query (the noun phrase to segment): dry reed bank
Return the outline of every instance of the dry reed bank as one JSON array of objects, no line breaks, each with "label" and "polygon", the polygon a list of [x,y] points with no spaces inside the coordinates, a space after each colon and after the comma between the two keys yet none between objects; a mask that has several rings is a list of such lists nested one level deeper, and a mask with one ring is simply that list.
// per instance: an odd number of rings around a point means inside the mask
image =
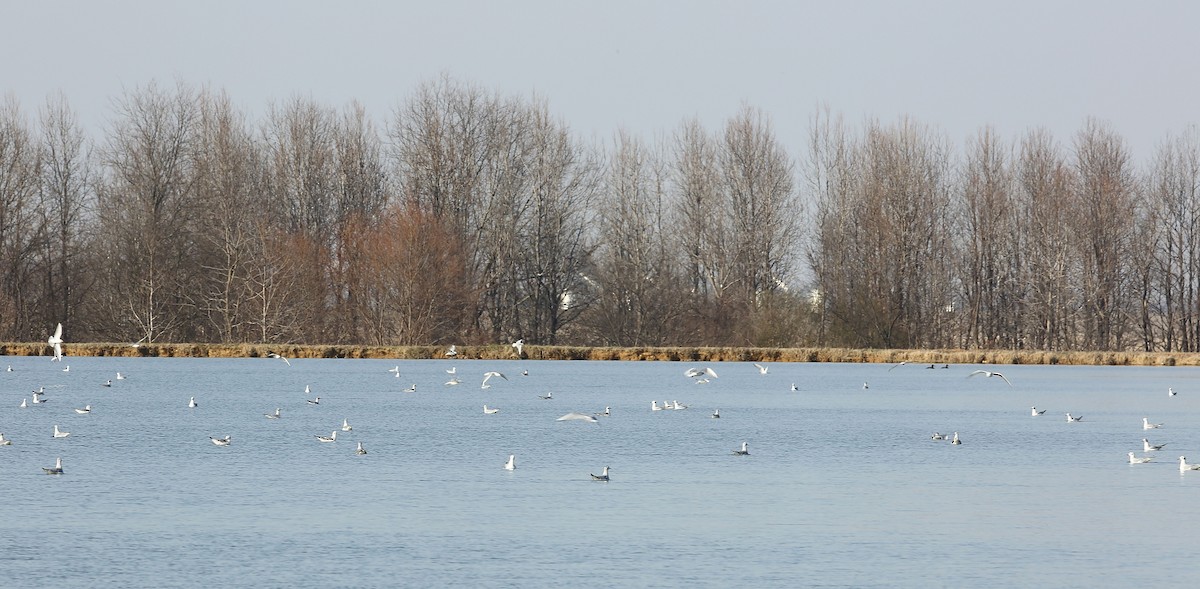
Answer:
[{"label": "dry reed bank", "polygon": [[[586,360],[747,362],[827,362],[880,363],[981,364],[1108,365],[1146,366],[1200,366],[1200,353],[1098,352],[1064,352],[946,349],[922,350],[821,348],[673,347],[586,347],[525,345],[523,358],[539,360]],[[258,358],[274,352],[290,358],[348,358],[415,359],[445,358],[446,346],[276,345],[248,344],[199,344],[171,343],[134,346],[112,343],[64,344],[64,354],[70,356]],[[516,359],[516,352],[510,345],[457,345],[458,359]],[[40,343],[0,343],[0,355],[17,356],[45,356],[50,354],[50,347]]]}]

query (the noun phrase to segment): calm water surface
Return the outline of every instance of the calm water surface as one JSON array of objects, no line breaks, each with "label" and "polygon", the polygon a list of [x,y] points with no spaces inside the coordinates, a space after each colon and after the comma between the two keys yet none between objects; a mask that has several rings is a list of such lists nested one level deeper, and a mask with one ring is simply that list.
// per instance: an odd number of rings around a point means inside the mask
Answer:
[{"label": "calm water surface", "polygon": [[[14,444],[0,448],[1,577],[24,587],[384,587],[405,586],[840,587],[1193,586],[1200,543],[1200,471],[1180,475],[1178,455],[1200,462],[1200,369],[1184,368],[998,366],[1012,383],[967,375],[979,365],[928,369],[921,365],[773,364],[765,376],[748,363],[711,364],[721,377],[698,385],[682,375],[693,364],[620,362],[303,360],[225,359],[22,358],[4,357],[13,372],[0,372],[0,429]],[[1145,438],[1168,445],[1151,464],[1130,466],[1125,455]],[[598,413],[607,406],[613,414],[597,423],[555,421],[566,412]],[[651,412],[654,400],[687,403],[687,410]],[[318,443],[345,419],[354,427],[332,443]],[[960,433],[961,447],[930,440],[932,432]],[[48,404],[17,407],[43,385]],[[485,390],[479,386],[488,369],[507,374]],[[66,475],[42,474],[61,455]],[[208,437],[233,436],[230,447],[213,446]],[[589,479],[610,465],[611,483]],[[1142,416],[1166,425],[1144,433]],[[453,365],[462,385],[443,386]],[[501,468],[510,453],[518,456],[515,472]],[[747,440],[751,456],[732,455]],[[52,439],[55,423],[71,437]],[[1085,421],[1066,424],[1068,410]],[[484,416],[483,403],[502,411]],[[278,406],[282,419],[264,418]],[[359,440],[370,453],[354,455]],[[1049,410],[1031,418],[1032,405]]]}]

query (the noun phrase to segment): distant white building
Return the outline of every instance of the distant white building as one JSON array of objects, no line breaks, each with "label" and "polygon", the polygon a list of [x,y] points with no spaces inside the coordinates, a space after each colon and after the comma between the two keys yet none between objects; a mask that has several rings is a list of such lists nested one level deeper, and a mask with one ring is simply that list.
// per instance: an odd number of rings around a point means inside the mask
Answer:
[{"label": "distant white building", "polygon": [[818,289],[811,289],[809,295],[810,308],[812,312],[816,312],[823,306],[823,293]]}]

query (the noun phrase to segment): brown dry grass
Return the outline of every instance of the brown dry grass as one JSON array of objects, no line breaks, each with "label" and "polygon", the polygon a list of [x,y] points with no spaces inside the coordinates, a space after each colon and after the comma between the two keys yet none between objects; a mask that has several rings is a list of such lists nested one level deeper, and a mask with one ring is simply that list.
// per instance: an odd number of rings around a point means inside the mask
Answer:
[{"label": "brown dry grass", "polygon": [[[564,360],[686,361],[715,362],[741,361],[760,362],[824,362],[948,364],[1030,364],[1164,366],[1200,366],[1200,353],[1100,352],[1065,352],[943,349],[923,350],[820,348],[660,347],[586,347],[525,345],[524,352],[527,359]],[[135,348],[127,344],[103,343],[64,344],[64,352],[69,356],[180,357],[256,358],[276,353],[292,358],[353,358],[410,359],[444,358],[445,346],[270,345],[258,344],[195,344],[173,343],[145,345]],[[457,346],[458,358],[495,359],[516,359],[516,352],[508,345],[466,346]],[[0,355],[46,356],[51,349],[42,343],[0,343]]]}]

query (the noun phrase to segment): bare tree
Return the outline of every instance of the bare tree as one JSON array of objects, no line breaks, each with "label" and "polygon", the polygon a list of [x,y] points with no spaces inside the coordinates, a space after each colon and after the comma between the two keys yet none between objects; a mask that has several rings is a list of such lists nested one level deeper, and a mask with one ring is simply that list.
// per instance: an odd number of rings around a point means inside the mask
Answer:
[{"label": "bare tree", "polygon": [[108,297],[99,300],[98,313],[109,321],[101,327],[112,333],[136,332],[149,343],[164,337],[186,340],[193,339],[194,317],[188,313],[196,305],[191,295],[198,291],[193,268],[194,219],[192,158],[199,112],[195,92],[180,83],[172,94],[153,84],[126,94],[116,105],[117,115],[102,154],[106,171],[97,194],[104,253],[111,262],[108,275]]},{"label": "bare tree", "polygon": [[198,207],[198,247],[204,275],[202,296],[198,297],[198,305],[213,332],[210,339],[223,342],[255,340],[257,334],[247,328],[257,314],[250,300],[252,290],[247,283],[257,258],[263,255],[258,230],[266,215],[260,201],[264,186],[265,166],[260,148],[243,114],[234,108],[227,94],[207,92],[200,96],[195,167],[195,197]]},{"label": "bare tree", "polygon": [[679,279],[678,260],[669,244],[672,227],[667,221],[666,198],[666,171],[661,153],[648,147],[629,133],[622,131],[617,133],[609,160],[599,221],[603,238],[597,257],[595,279],[601,292],[588,320],[595,339],[608,345],[665,345],[677,341],[678,321],[683,309],[677,296],[685,290]]},{"label": "bare tree", "polygon": [[1027,336],[1027,347],[1046,350],[1071,349],[1080,304],[1077,288],[1078,264],[1069,227],[1063,220],[1063,211],[1069,210],[1074,173],[1052,136],[1045,129],[1035,129],[1028,132],[1021,141],[1015,165],[1016,190],[1014,194],[1014,208],[1019,216],[1018,229],[1024,243],[1025,259],[1019,279],[1026,293],[1018,314],[1022,319],[1022,332]]},{"label": "bare tree", "polygon": [[969,147],[961,180],[962,241],[964,313],[967,317],[961,326],[969,346],[988,348],[1020,347],[1019,304],[1024,295],[1019,282],[1024,253],[1019,237],[1017,210],[1013,202],[1013,182],[1008,151],[990,127],[981,130]]},{"label": "bare tree", "polygon": [[354,287],[366,277],[353,275],[359,268],[368,271],[361,262],[362,252],[348,245],[359,240],[353,232],[370,231],[378,221],[389,199],[388,182],[381,153],[381,143],[373,124],[360,104],[352,103],[347,106],[334,131],[333,139],[336,157],[336,189],[334,205],[334,239],[330,273],[335,341],[360,341],[363,322],[359,314],[358,289]]},{"label": "bare tree", "polygon": [[678,229],[675,235],[684,257],[684,275],[691,292],[680,301],[685,304],[695,335],[701,341],[726,341],[733,326],[745,316],[746,308],[738,306],[745,301],[732,295],[738,281],[733,257],[735,253],[731,213],[724,198],[718,147],[697,120],[684,122],[675,135],[671,166],[672,222]]},{"label": "bare tree", "polygon": [[270,109],[264,134],[268,153],[269,185],[267,209],[286,235],[285,240],[292,247],[279,254],[292,258],[283,265],[301,273],[297,279],[306,285],[304,291],[291,291],[286,294],[296,299],[286,304],[295,312],[296,326],[302,331],[296,336],[302,341],[339,341],[341,337],[336,328],[337,318],[330,313],[336,306],[336,277],[333,272],[338,232],[337,222],[339,186],[336,145],[337,117],[334,110],[307,99],[297,97]]},{"label": "bare tree", "polygon": [[74,316],[73,310],[81,304],[84,236],[85,214],[90,199],[91,171],[90,147],[83,131],[65,96],[60,93],[48,98],[41,112],[41,201],[42,223],[47,232],[43,245],[41,264],[44,304],[40,309],[48,324],[52,318],[69,322]]},{"label": "bare tree", "polygon": [[865,240],[858,217],[863,208],[859,205],[861,172],[857,169],[860,153],[841,117],[835,117],[827,108],[817,112],[812,119],[805,177],[814,200],[813,219],[814,229],[806,251],[806,258],[814,276],[814,288],[809,294],[808,304],[817,321],[817,343],[822,346],[831,341],[846,345],[863,345],[869,335],[858,320],[868,314],[869,300],[864,294],[863,281],[868,275],[864,257],[858,253]]},{"label": "bare tree", "polygon": [[396,107],[388,131],[390,151],[402,193],[408,203],[448,220],[455,231],[466,237],[474,234],[480,223],[483,179],[495,162],[496,139],[503,118],[501,112],[511,109],[500,98],[477,87],[459,83],[447,77],[422,84],[411,98]]},{"label": "bare tree", "polygon": [[521,249],[518,262],[520,301],[526,301],[515,336],[554,345],[561,330],[580,315],[590,303],[593,291],[583,272],[590,266],[594,238],[590,231],[593,202],[598,186],[600,169],[596,156],[573,139],[565,125],[552,119],[547,106],[543,102],[528,109],[527,141],[530,145],[528,162],[525,167],[530,180],[528,217],[520,221]]},{"label": "bare tree", "polygon": [[469,256],[468,266],[473,283],[480,285],[474,313],[474,329],[491,341],[520,337],[533,341],[551,342],[585,308],[586,282],[579,271],[587,265],[591,246],[586,229],[597,178],[595,158],[578,144],[564,125],[552,119],[545,103],[502,98],[447,79],[423,86],[414,97],[398,108],[388,132],[405,202],[444,221],[457,233]]},{"label": "bare tree", "polygon": [[363,317],[363,339],[382,345],[408,345],[455,340],[468,319],[472,292],[464,288],[467,268],[465,255],[453,230],[431,214],[414,208],[395,206],[389,208],[380,222],[353,232],[356,240],[347,244],[347,248],[360,251],[354,259],[365,267],[352,273],[361,281],[353,286],[359,293],[357,315]]},{"label": "bare tree", "polygon": [[29,337],[36,329],[29,320],[34,319],[28,311],[35,308],[32,277],[33,269],[31,262],[41,247],[40,243],[45,237],[45,224],[37,213],[40,170],[38,144],[15,98],[9,97],[0,107],[0,337],[11,340]]},{"label": "bare tree", "polygon": [[1157,245],[1154,265],[1158,275],[1157,296],[1161,298],[1162,332],[1161,343],[1166,350],[1192,352],[1200,350],[1200,320],[1196,317],[1200,304],[1200,129],[1192,125],[1178,136],[1170,137],[1160,145],[1153,161],[1150,176],[1147,183],[1149,200],[1154,208],[1154,225],[1161,227],[1161,232],[1153,242]]},{"label": "bare tree", "polygon": [[882,332],[888,345],[911,347],[940,347],[948,344],[938,336],[945,333],[944,324],[949,321],[960,294],[954,261],[956,257],[951,236],[954,230],[950,196],[950,150],[944,138],[929,128],[907,119],[902,119],[894,128],[868,130],[867,149],[867,188],[871,200],[885,199],[880,208],[886,255],[880,260],[888,287],[887,299],[892,310],[891,319]]},{"label": "bare tree", "polygon": [[1068,219],[1074,229],[1081,263],[1081,279],[1084,309],[1084,345],[1089,349],[1105,350],[1122,349],[1125,344],[1132,311],[1130,293],[1131,267],[1126,253],[1135,245],[1132,241],[1137,214],[1135,178],[1123,140],[1105,125],[1091,118],[1075,138],[1076,183],[1074,187],[1074,206]]},{"label": "bare tree", "polygon": [[[728,211],[734,251],[734,273],[746,307],[751,310],[751,317],[765,310],[774,294],[788,291],[787,280],[791,273],[796,247],[800,243],[798,219],[802,211],[795,191],[792,160],[775,137],[768,120],[761,111],[744,106],[739,113],[725,124],[719,156],[725,200],[724,206]],[[740,343],[760,343],[752,332],[734,334]]]},{"label": "bare tree", "polygon": [[474,331],[490,333],[489,340],[496,341],[516,323],[513,315],[516,269],[513,264],[517,224],[525,205],[519,196],[525,184],[524,165],[526,145],[520,140],[520,104],[445,77],[420,86],[414,95],[396,108],[387,132],[401,195],[408,207],[427,212],[452,229],[467,255],[469,283],[479,285],[471,314]]}]

